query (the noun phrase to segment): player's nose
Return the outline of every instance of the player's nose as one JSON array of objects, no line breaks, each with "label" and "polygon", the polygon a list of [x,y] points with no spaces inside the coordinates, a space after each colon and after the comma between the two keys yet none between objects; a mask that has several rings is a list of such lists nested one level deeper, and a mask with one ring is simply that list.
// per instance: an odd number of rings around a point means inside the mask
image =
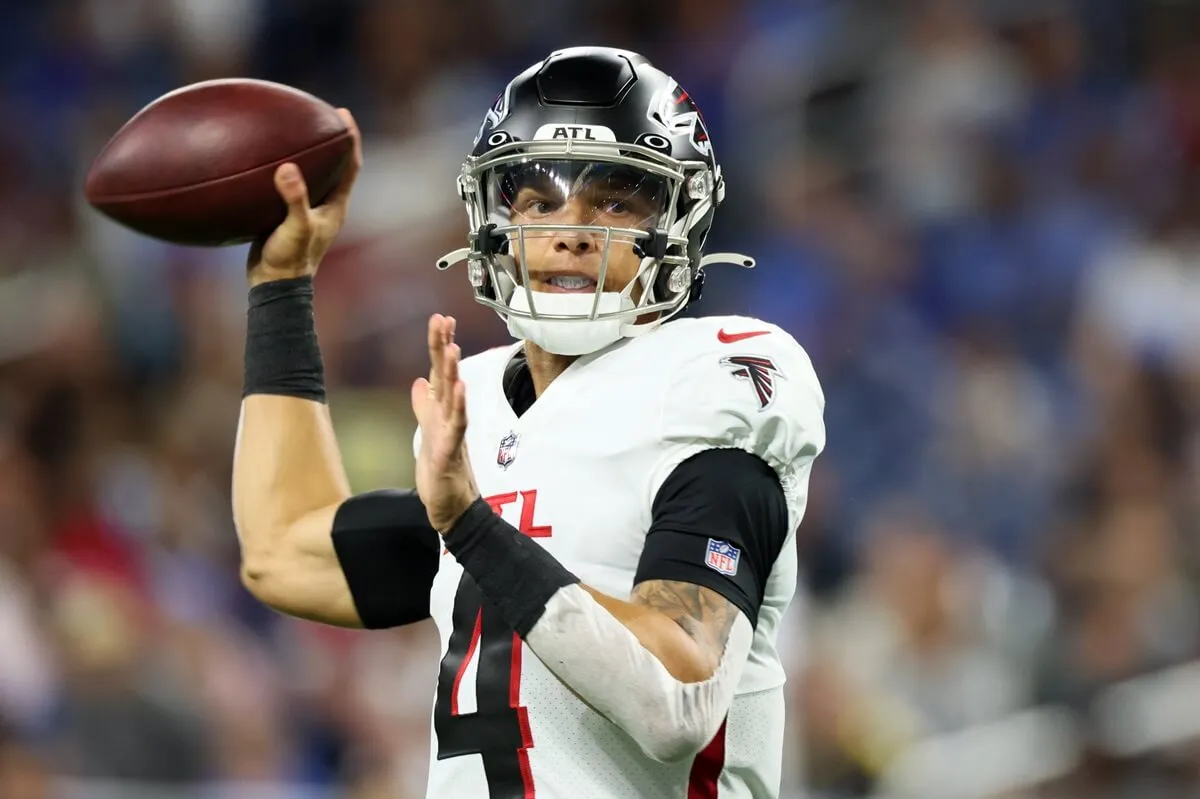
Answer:
[{"label": "player's nose", "polygon": [[[557,229],[552,232],[552,245],[555,252],[565,252],[578,255],[583,255],[595,250],[597,245],[592,231],[565,229]],[[587,205],[577,201],[566,203],[563,207],[559,216],[558,223],[564,225],[588,225],[594,223]]]},{"label": "player's nose", "polygon": [[594,249],[594,245],[591,239],[591,234],[585,231],[566,230],[554,232],[553,247],[556,252],[565,252],[577,255],[586,254]]}]

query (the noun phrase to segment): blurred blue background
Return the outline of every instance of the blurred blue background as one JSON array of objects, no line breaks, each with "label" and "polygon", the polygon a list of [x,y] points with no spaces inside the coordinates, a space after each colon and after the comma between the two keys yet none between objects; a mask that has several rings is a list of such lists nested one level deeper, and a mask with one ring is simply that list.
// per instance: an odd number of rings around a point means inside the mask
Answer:
[{"label": "blurred blue background", "polygon": [[639,50],[675,76],[702,107],[730,187],[709,247],[753,253],[759,268],[711,272],[699,313],[748,313],[782,324],[810,350],[827,392],[828,448],[814,471],[812,503],[798,540],[806,576],[783,639],[792,677],[787,797],[1185,797],[1200,791],[1200,614],[1196,580],[1200,466],[1200,8],[1191,0],[575,0],[45,0],[0,8],[0,797],[180,796],[421,797],[437,645],[430,625],[368,635],[283,619],[257,605],[239,585],[229,494],[245,313],[244,250],[187,251],[142,239],[103,220],[82,203],[81,176],[106,139],[141,106],[176,86],[218,76],[256,76],[293,84],[353,110],[365,133],[366,163],[346,230],[319,275],[318,317],[338,431],[356,490],[412,483],[407,383],[423,369],[423,322],[432,311],[455,314],[468,353],[507,340],[498,319],[472,304],[465,275],[436,273],[434,259],[464,242],[465,218],[452,183],[486,108],[512,74],[566,44],[603,44]]}]

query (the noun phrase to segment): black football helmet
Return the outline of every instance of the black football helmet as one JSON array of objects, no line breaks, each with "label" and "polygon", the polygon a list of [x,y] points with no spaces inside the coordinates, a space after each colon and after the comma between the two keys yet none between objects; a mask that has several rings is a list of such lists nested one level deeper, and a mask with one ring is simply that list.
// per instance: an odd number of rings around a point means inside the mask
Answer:
[{"label": "black football helmet", "polygon": [[[634,52],[602,47],[575,47],[554,52],[513,79],[488,110],[457,182],[470,221],[469,246],[449,254],[437,263],[441,270],[466,259],[475,298],[512,323],[513,315],[559,322],[601,322],[620,327],[619,336],[636,335],[670,318],[700,296],[704,267],[720,261],[752,268],[753,259],[732,253],[703,255],[705,241],[726,189],[704,121],[696,104],[677,82]],[[573,313],[540,313],[529,286],[528,263],[521,256],[526,237],[550,234],[565,228],[590,230],[605,247],[595,300]],[[598,181],[643,211],[629,227],[519,224],[514,221],[513,200],[523,185],[554,186],[565,195]],[[637,275],[617,304],[600,302],[610,246],[621,241],[643,258]],[[642,289],[635,302],[628,293],[636,282]],[[516,305],[512,301],[516,291],[526,294]]]}]

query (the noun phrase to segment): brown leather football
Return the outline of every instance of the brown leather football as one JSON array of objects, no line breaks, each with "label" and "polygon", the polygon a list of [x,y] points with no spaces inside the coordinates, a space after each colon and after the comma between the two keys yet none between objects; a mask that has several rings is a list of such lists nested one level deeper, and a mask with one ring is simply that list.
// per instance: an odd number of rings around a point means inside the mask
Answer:
[{"label": "brown leather football", "polygon": [[85,196],[91,205],[108,217],[145,235],[174,243],[199,246],[222,246],[248,242],[269,233],[285,219],[286,208],[272,181],[277,166],[290,161],[298,165],[306,180],[311,204],[316,207],[336,187],[352,155],[352,135],[333,107],[319,99],[289,86],[251,79],[226,79],[193,84],[168,93],[141,110],[113,136],[94,162],[85,180]]}]

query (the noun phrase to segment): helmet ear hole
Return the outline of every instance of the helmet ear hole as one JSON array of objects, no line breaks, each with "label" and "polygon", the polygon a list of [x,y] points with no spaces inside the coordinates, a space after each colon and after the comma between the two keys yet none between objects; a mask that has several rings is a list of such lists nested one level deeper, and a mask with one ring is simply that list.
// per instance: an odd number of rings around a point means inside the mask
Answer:
[{"label": "helmet ear hole", "polygon": [[689,296],[688,303],[696,303],[701,299],[705,278],[704,270],[697,270],[693,276],[689,292]]},{"label": "helmet ear hole", "polygon": [[688,237],[689,242],[687,254],[690,262],[693,266],[698,268],[701,261],[703,250],[709,233],[711,229],[711,224],[712,216],[710,211],[709,217],[698,224],[689,232]]}]

